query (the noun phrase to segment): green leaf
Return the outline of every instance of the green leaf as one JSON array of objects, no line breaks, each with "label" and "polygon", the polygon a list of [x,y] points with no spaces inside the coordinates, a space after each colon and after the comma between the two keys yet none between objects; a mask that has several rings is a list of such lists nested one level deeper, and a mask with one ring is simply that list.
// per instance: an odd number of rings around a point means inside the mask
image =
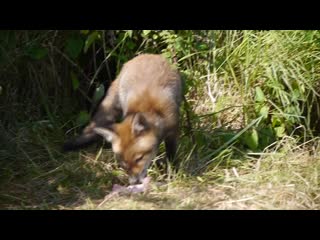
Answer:
[{"label": "green leaf", "polygon": [[132,41],[128,41],[127,44],[127,48],[131,50],[133,50],[135,48],[136,44]]},{"label": "green leaf", "polygon": [[89,116],[88,112],[84,111],[81,111],[78,116],[76,121],[77,125],[78,125],[82,126],[87,124],[88,123],[90,119],[90,114]]},{"label": "green leaf", "polygon": [[143,35],[147,36],[151,31],[152,30],[143,30]]},{"label": "green leaf", "polygon": [[301,98],[301,94],[299,90],[300,89],[294,89],[292,92],[292,100],[295,101],[300,100],[304,100]]},{"label": "green leaf", "polygon": [[208,48],[207,44],[200,44],[199,46],[198,44],[198,49],[204,51],[202,50],[207,50]]},{"label": "green leaf", "polygon": [[80,33],[84,35],[86,35],[91,31],[89,30],[81,30]]},{"label": "green leaf", "polygon": [[48,49],[41,47],[42,46],[32,45],[34,46],[30,46],[26,51],[26,55],[35,60],[39,60],[45,57],[48,53]]},{"label": "green leaf", "polygon": [[260,87],[256,87],[255,92],[255,101],[257,102],[261,102],[265,101],[265,97],[263,92]]},{"label": "green leaf", "polygon": [[127,30],[127,32],[126,32],[129,37],[132,38],[133,31],[131,30]]},{"label": "green leaf", "polygon": [[272,116],[271,120],[272,124],[272,127],[280,126],[281,125],[283,121],[278,117],[276,116]]},{"label": "green leaf", "polygon": [[276,127],[274,128],[275,134],[276,136],[280,138],[284,136],[285,134],[285,128],[282,124],[282,126]]},{"label": "green leaf", "polygon": [[267,119],[269,111],[269,106],[264,106],[260,109],[259,114],[260,117],[261,115],[263,119]]},{"label": "green leaf", "polygon": [[224,142],[227,142],[235,136],[237,134],[230,132],[231,133],[226,132],[228,133],[224,133],[221,137]]},{"label": "green leaf", "polygon": [[72,82],[73,90],[77,90],[78,89],[80,84],[78,78],[74,72],[72,72],[70,73]]},{"label": "green leaf", "polygon": [[259,138],[258,133],[254,128],[252,131],[247,133],[247,134],[244,135],[244,138],[245,142],[250,149],[252,150],[256,150],[259,144]]},{"label": "green leaf", "polygon": [[83,40],[79,37],[72,37],[67,40],[65,50],[66,54],[73,59],[76,59],[79,55],[80,54],[83,47]]},{"label": "green leaf", "polygon": [[94,103],[98,103],[104,95],[105,93],[105,89],[103,84],[100,84],[95,90],[94,96],[93,97],[93,101]]},{"label": "green leaf", "polygon": [[84,53],[86,53],[91,45],[92,45],[97,38],[98,38],[99,34],[97,31],[94,31],[94,32],[90,34],[85,42],[84,51]]},{"label": "green leaf", "polygon": [[269,125],[268,127],[262,128],[259,132],[259,146],[262,148],[264,148],[271,144],[271,143],[275,141],[274,133],[272,128]]},{"label": "green leaf", "polygon": [[168,59],[170,59],[172,55],[171,52],[164,50],[163,51],[163,56]]}]

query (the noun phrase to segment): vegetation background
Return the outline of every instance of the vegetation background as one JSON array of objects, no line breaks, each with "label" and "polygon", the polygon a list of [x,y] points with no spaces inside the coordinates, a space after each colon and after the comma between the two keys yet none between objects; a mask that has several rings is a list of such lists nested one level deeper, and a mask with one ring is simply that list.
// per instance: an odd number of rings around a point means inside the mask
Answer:
[{"label": "vegetation background", "polygon": [[[49,30],[45,31],[0,31],[0,209],[319,209],[320,203],[319,181],[320,81],[320,31],[260,31],[164,30],[83,30],[68,31]],[[181,107],[181,130],[178,157],[182,164],[178,173],[169,173],[166,180],[153,166],[149,173],[154,182],[163,182],[162,186],[155,184],[147,194],[116,197],[99,205],[115,183],[126,183],[126,175],[116,164],[111,150],[99,144],[80,151],[66,154],[61,152],[61,145],[67,139],[78,134],[82,127],[87,124],[92,113],[125,62],[141,53],[161,53],[179,69],[185,80],[185,95],[188,102]],[[192,129],[188,126],[187,112],[189,112]],[[159,156],[165,154],[162,144]]]}]

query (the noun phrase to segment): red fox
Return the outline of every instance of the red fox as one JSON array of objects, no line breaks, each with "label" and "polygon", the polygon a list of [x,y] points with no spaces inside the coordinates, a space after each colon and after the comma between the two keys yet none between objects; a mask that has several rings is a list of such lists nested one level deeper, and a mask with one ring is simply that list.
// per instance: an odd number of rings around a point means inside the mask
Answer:
[{"label": "red fox", "polygon": [[[173,160],[176,153],[179,124],[179,110],[182,98],[182,83],[180,75],[177,69],[173,68],[165,58],[160,55],[152,54],[142,54],[127,62],[122,68],[116,79],[112,83],[91,121],[79,137],[73,140],[66,142],[64,146],[64,150],[74,150],[85,146],[97,140],[98,136],[103,137],[112,144],[112,149],[121,166],[126,170],[129,176],[129,183],[134,184],[141,183],[143,179],[147,176],[147,170],[157,153],[160,144],[163,140],[165,144],[167,159]],[[118,123],[115,120],[122,116],[122,122]]]}]

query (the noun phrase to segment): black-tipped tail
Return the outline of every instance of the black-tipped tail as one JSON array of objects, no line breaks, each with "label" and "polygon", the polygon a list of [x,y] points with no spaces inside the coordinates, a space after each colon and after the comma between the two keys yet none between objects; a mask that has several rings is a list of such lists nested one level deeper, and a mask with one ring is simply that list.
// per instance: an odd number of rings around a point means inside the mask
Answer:
[{"label": "black-tipped tail", "polygon": [[92,144],[97,141],[100,137],[95,133],[94,132],[92,133],[83,134],[76,138],[67,141],[63,144],[62,149],[64,152],[73,151],[80,150],[78,149],[84,148]]}]

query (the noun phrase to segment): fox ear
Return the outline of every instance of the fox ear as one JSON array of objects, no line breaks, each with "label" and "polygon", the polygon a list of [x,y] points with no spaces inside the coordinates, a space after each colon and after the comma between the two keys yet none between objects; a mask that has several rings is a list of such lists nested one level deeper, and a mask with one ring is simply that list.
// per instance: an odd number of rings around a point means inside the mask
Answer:
[{"label": "fox ear", "polygon": [[142,133],[144,131],[148,129],[149,129],[150,126],[143,114],[139,113],[137,113],[134,117],[132,124],[133,133],[136,135],[138,135]]},{"label": "fox ear", "polygon": [[118,136],[114,130],[114,128],[113,127],[107,128],[106,128],[97,127],[93,129],[94,132],[103,137],[109,142],[113,142]]}]

